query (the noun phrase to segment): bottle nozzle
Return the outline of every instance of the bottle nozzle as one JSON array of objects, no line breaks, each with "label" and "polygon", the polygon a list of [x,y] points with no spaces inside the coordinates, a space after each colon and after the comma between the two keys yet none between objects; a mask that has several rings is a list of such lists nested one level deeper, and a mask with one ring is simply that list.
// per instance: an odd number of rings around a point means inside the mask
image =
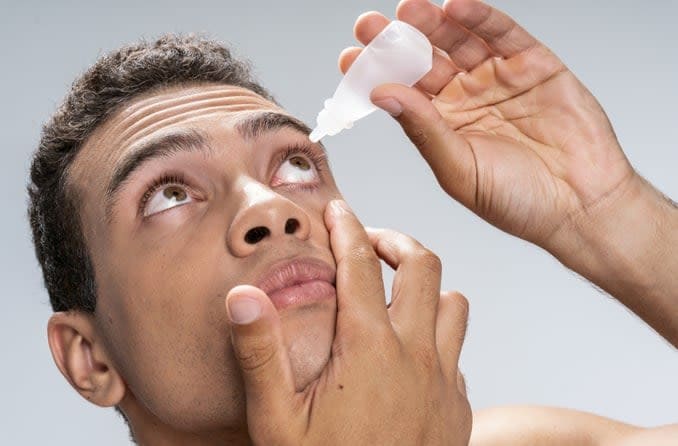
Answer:
[{"label": "bottle nozzle", "polygon": [[334,101],[331,98],[325,101],[325,107],[320,112],[317,117],[317,124],[309,136],[309,139],[313,142],[317,142],[323,137],[329,135],[335,135],[341,131],[341,130],[351,128],[353,125],[353,121],[342,116],[342,110],[338,109]]},{"label": "bottle nozzle", "polygon": [[327,134],[322,130],[321,130],[320,126],[316,126],[311,133],[310,132],[309,138],[311,142],[316,143]]}]

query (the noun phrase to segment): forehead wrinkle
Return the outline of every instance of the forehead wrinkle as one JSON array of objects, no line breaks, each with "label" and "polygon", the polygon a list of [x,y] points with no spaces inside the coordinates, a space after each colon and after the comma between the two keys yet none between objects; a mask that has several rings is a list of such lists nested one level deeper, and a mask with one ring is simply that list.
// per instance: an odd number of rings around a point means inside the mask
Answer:
[{"label": "forehead wrinkle", "polygon": [[171,87],[163,90],[155,90],[139,97],[116,113],[122,122],[139,114],[146,114],[153,113],[155,109],[163,109],[176,103],[188,103],[203,100],[234,97],[254,99],[261,103],[270,103],[269,101],[248,89],[225,84],[215,85],[206,85],[201,84],[193,86],[189,85]]},{"label": "forehead wrinkle", "polygon": [[[177,100],[165,101],[148,106],[128,115],[116,126],[125,128],[120,134],[120,139],[124,141],[132,138],[138,134],[144,135],[156,128],[168,125],[181,120],[199,117],[203,115],[221,112],[226,113],[260,109],[262,105],[269,104],[256,97],[238,95],[226,97],[221,96],[188,101]],[[126,129],[124,124],[131,119],[132,123]]]}]

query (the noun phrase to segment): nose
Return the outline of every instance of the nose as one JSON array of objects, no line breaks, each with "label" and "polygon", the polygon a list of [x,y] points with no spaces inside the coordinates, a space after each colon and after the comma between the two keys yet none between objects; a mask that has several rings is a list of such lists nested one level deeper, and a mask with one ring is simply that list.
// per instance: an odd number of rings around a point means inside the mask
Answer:
[{"label": "nose", "polygon": [[280,241],[293,237],[302,240],[308,240],[310,233],[310,221],[306,212],[295,203],[260,183],[252,181],[244,185],[243,190],[244,197],[243,204],[234,219],[228,232],[227,242],[229,250],[237,257],[244,257],[253,253],[267,242]]}]

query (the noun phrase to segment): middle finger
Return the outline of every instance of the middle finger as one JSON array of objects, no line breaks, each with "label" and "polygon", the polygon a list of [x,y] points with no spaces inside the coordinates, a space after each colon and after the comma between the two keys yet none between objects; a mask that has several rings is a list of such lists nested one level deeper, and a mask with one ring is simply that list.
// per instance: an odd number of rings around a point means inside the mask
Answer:
[{"label": "middle finger", "polygon": [[422,31],[429,39],[432,44],[445,51],[454,63],[465,70],[470,71],[478,65],[493,55],[483,40],[456,22],[449,19],[446,13],[439,6],[432,3],[428,0],[404,0],[398,5],[397,14],[398,19],[408,23]]},{"label": "middle finger", "polygon": [[440,297],[441,265],[439,258],[411,237],[391,230],[369,228],[367,233],[378,256],[396,271],[393,282],[391,304],[389,311],[394,328],[403,335],[403,340],[422,339],[430,345],[435,345],[435,334],[438,306]]}]

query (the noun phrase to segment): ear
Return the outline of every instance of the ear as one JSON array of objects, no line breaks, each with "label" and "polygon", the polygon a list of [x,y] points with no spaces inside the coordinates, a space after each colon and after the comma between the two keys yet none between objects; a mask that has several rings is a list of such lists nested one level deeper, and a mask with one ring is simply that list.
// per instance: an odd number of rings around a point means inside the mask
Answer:
[{"label": "ear", "polygon": [[93,315],[77,311],[54,313],[49,320],[47,328],[49,346],[54,360],[59,370],[78,393],[91,402],[97,405],[106,407],[118,405],[124,397],[126,388],[124,381],[114,367],[97,333]]}]

